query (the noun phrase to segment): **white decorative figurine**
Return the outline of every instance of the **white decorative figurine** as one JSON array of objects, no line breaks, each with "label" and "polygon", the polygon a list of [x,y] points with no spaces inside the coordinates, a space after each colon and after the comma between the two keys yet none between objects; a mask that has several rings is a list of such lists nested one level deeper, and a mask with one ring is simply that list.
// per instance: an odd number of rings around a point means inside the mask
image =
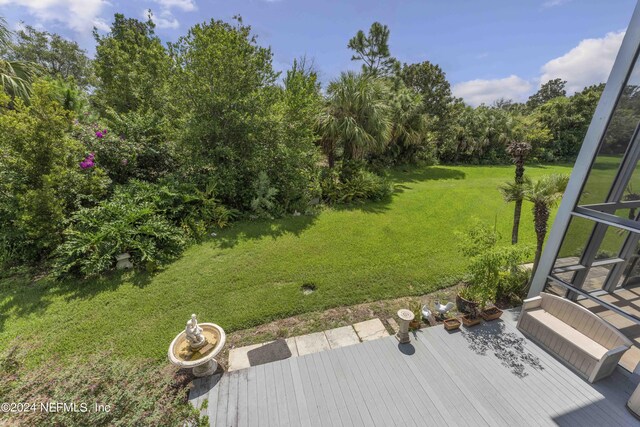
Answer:
[{"label": "white decorative figurine", "polygon": [[191,319],[187,323],[185,329],[186,338],[190,345],[191,349],[197,349],[203,347],[206,343],[205,337],[202,334],[202,328],[199,327],[197,322],[196,315],[192,313]]}]

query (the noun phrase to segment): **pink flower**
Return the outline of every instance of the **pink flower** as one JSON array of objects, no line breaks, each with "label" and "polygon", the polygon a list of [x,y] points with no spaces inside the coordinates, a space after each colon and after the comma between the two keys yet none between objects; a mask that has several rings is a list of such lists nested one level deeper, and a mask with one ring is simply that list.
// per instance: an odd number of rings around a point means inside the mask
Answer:
[{"label": "pink flower", "polygon": [[80,164],[81,169],[85,170],[95,166],[94,159],[95,156],[93,152],[86,156],[85,158]]},{"label": "pink flower", "polygon": [[100,139],[104,137],[104,136],[103,132],[98,130],[98,131],[95,132],[96,137]]}]

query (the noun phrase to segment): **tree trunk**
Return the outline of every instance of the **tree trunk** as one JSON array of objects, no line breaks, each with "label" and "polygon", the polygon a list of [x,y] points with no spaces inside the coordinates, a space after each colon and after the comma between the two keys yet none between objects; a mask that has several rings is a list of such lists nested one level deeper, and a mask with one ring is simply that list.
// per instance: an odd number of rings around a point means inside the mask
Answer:
[{"label": "tree trunk", "polygon": [[535,229],[537,241],[536,247],[536,251],[533,265],[530,279],[526,290],[527,294],[530,288],[541,257],[543,246],[546,235],[549,216],[549,208],[546,204],[538,202],[539,203],[534,203],[534,209],[533,207]]},{"label": "tree trunk", "polygon": [[[523,201],[520,199],[515,201],[514,216],[514,220],[512,230],[512,244],[518,244],[519,224],[521,216],[521,212]],[[524,181],[524,157],[520,155],[515,162],[515,184],[522,185]]]},{"label": "tree trunk", "polygon": [[519,224],[521,216],[521,211],[523,202],[520,198],[520,200],[516,200],[515,205],[514,212],[514,216],[512,232],[512,244],[518,244]]},{"label": "tree trunk", "polygon": [[333,169],[335,165],[335,154],[332,146],[331,148],[327,154],[328,164],[330,169]]}]

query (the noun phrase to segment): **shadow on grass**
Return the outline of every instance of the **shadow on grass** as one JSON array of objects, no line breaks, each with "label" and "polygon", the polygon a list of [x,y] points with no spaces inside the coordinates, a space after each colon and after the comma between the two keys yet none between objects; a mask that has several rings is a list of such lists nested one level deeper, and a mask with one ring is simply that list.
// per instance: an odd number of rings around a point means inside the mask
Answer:
[{"label": "shadow on grass", "polygon": [[206,242],[212,242],[220,248],[226,249],[234,247],[241,241],[259,239],[266,237],[275,239],[286,234],[291,234],[298,236],[306,229],[313,225],[317,218],[317,215],[301,215],[272,220],[241,221],[233,224],[228,228],[218,232],[216,237],[207,240]]},{"label": "shadow on grass", "polygon": [[466,178],[466,174],[462,171],[446,167],[438,166],[433,166],[429,167],[397,168],[391,172],[390,177],[391,181],[397,184],[400,184],[410,182],[419,182],[431,180],[460,180]]},{"label": "shadow on grass", "polygon": [[76,299],[89,299],[104,291],[114,290],[126,282],[138,287],[145,287],[151,280],[153,275],[147,272],[133,271],[120,272],[115,271],[96,278],[86,279],[78,279],[70,278],[58,281],[47,277],[35,279],[28,273],[23,273],[11,277],[3,278],[0,282],[0,332],[4,331],[4,326],[9,316],[20,318],[32,315],[39,315],[45,312],[54,298],[62,297],[68,301]]}]

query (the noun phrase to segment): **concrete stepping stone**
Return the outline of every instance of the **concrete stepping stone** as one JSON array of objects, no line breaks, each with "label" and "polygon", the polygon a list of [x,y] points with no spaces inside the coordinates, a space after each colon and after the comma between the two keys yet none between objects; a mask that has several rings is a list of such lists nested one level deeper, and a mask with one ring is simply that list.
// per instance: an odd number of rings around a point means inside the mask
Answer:
[{"label": "concrete stepping stone", "polygon": [[354,324],[353,327],[361,340],[362,341],[369,341],[389,336],[389,334],[380,319],[376,318],[370,320]]},{"label": "concrete stepping stone", "polygon": [[261,343],[232,349],[229,351],[228,362],[228,371],[233,371],[250,367],[249,359],[248,358],[247,353],[251,350],[261,347],[263,344]]},{"label": "concrete stepping stone", "polygon": [[[248,352],[252,350],[274,342],[272,341],[269,342],[251,345],[232,349],[229,351],[228,362],[228,370],[229,372],[241,369],[245,369],[251,366],[248,357]],[[293,357],[299,356],[298,355],[297,347],[294,338],[287,338],[285,340]]]},{"label": "concrete stepping stone", "polygon": [[338,348],[360,343],[360,339],[351,325],[324,331],[325,334],[330,347],[332,349]]},{"label": "concrete stepping stone", "polygon": [[298,355],[301,356],[326,350],[328,350],[331,348],[327,339],[324,332],[319,332],[295,337],[295,342],[297,347]]}]

